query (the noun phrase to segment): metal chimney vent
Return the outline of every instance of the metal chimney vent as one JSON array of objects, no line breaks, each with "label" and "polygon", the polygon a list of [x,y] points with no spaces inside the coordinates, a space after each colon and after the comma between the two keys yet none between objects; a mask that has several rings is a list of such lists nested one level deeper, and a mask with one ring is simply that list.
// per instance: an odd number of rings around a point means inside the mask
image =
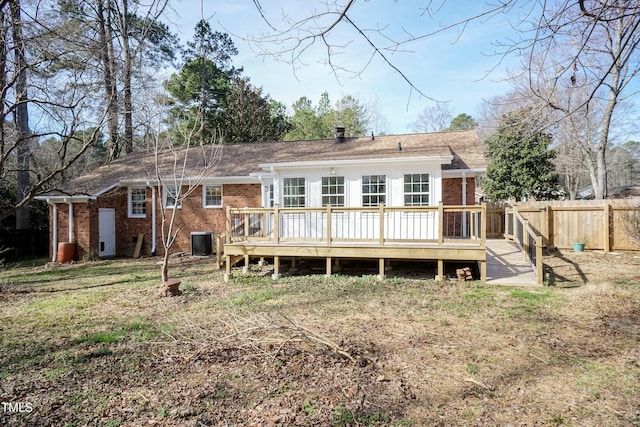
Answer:
[{"label": "metal chimney vent", "polygon": [[336,143],[343,143],[346,141],[345,134],[345,127],[337,127],[336,130]]}]

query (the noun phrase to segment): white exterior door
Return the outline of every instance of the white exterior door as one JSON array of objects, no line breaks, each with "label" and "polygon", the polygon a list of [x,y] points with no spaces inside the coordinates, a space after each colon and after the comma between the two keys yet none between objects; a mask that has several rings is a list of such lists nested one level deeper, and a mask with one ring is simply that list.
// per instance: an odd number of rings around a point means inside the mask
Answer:
[{"label": "white exterior door", "polygon": [[99,209],[99,239],[98,256],[105,257],[115,256],[116,252],[115,227],[115,209]]}]

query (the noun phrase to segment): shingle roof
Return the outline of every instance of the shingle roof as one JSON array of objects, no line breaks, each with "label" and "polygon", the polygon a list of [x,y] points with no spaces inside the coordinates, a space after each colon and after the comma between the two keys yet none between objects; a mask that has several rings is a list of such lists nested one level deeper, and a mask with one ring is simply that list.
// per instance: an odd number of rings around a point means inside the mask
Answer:
[{"label": "shingle roof", "polygon": [[[248,177],[250,173],[261,172],[260,164],[313,161],[370,159],[454,156],[451,164],[443,165],[443,169],[479,169],[486,167],[486,162],[475,130],[448,132],[396,135],[381,135],[374,138],[368,137],[348,138],[344,143],[337,143],[335,139],[300,141],[245,143],[219,146],[206,146],[206,157],[202,148],[198,147],[189,149],[185,176],[196,176],[203,171],[206,164],[205,157],[211,158],[214,149],[221,149],[219,161],[207,168],[206,177]],[[88,174],[74,180],[60,193],[75,195],[83,194],[93,195],[116,184],[132,180],[149,180],[154,183],[156,176],[154,153],[148,154],[133,153],[124,156],[109,164],[100,167]],[[166,177],[173,169],[174,160],[181,167],[187,150],[182,149],[175,152],[163,152],[159,158],[162,165],[162,175]],[[400,143],[403,150],[397,150]]]}]

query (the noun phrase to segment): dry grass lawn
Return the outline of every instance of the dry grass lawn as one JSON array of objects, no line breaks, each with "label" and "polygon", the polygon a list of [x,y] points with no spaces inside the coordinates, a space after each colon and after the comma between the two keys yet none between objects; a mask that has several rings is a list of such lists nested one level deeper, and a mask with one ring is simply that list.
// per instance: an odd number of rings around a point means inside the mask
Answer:
[{"label": "dry grass lawn", "polygon": [[398,277],[378,283],[373,276],[290,276],[272,284],[268,269],[255,266],[244,276],[239,269],[230,283],[224,283],[209,259],[175,258],[169,274],[182,279],[182,296],[159,298],[157,260],[114,260],[64,266],[18,266],[0,271],[0,408],[0,425],[17,426],[314,426],[496,426],[640,426],[640,254],[562,253],[545,257],[551,286],[537,288],[493,287],[474,282],[453,283]]}]

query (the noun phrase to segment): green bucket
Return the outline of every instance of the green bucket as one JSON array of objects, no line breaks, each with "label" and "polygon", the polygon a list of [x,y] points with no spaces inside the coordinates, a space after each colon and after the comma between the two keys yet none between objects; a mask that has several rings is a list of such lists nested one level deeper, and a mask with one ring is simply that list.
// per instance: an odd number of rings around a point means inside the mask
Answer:
[{"label": "green bucket", "polygon": [[585,243],[573,243],[573,250],[576,252],[583,252],[585,247]]}]

